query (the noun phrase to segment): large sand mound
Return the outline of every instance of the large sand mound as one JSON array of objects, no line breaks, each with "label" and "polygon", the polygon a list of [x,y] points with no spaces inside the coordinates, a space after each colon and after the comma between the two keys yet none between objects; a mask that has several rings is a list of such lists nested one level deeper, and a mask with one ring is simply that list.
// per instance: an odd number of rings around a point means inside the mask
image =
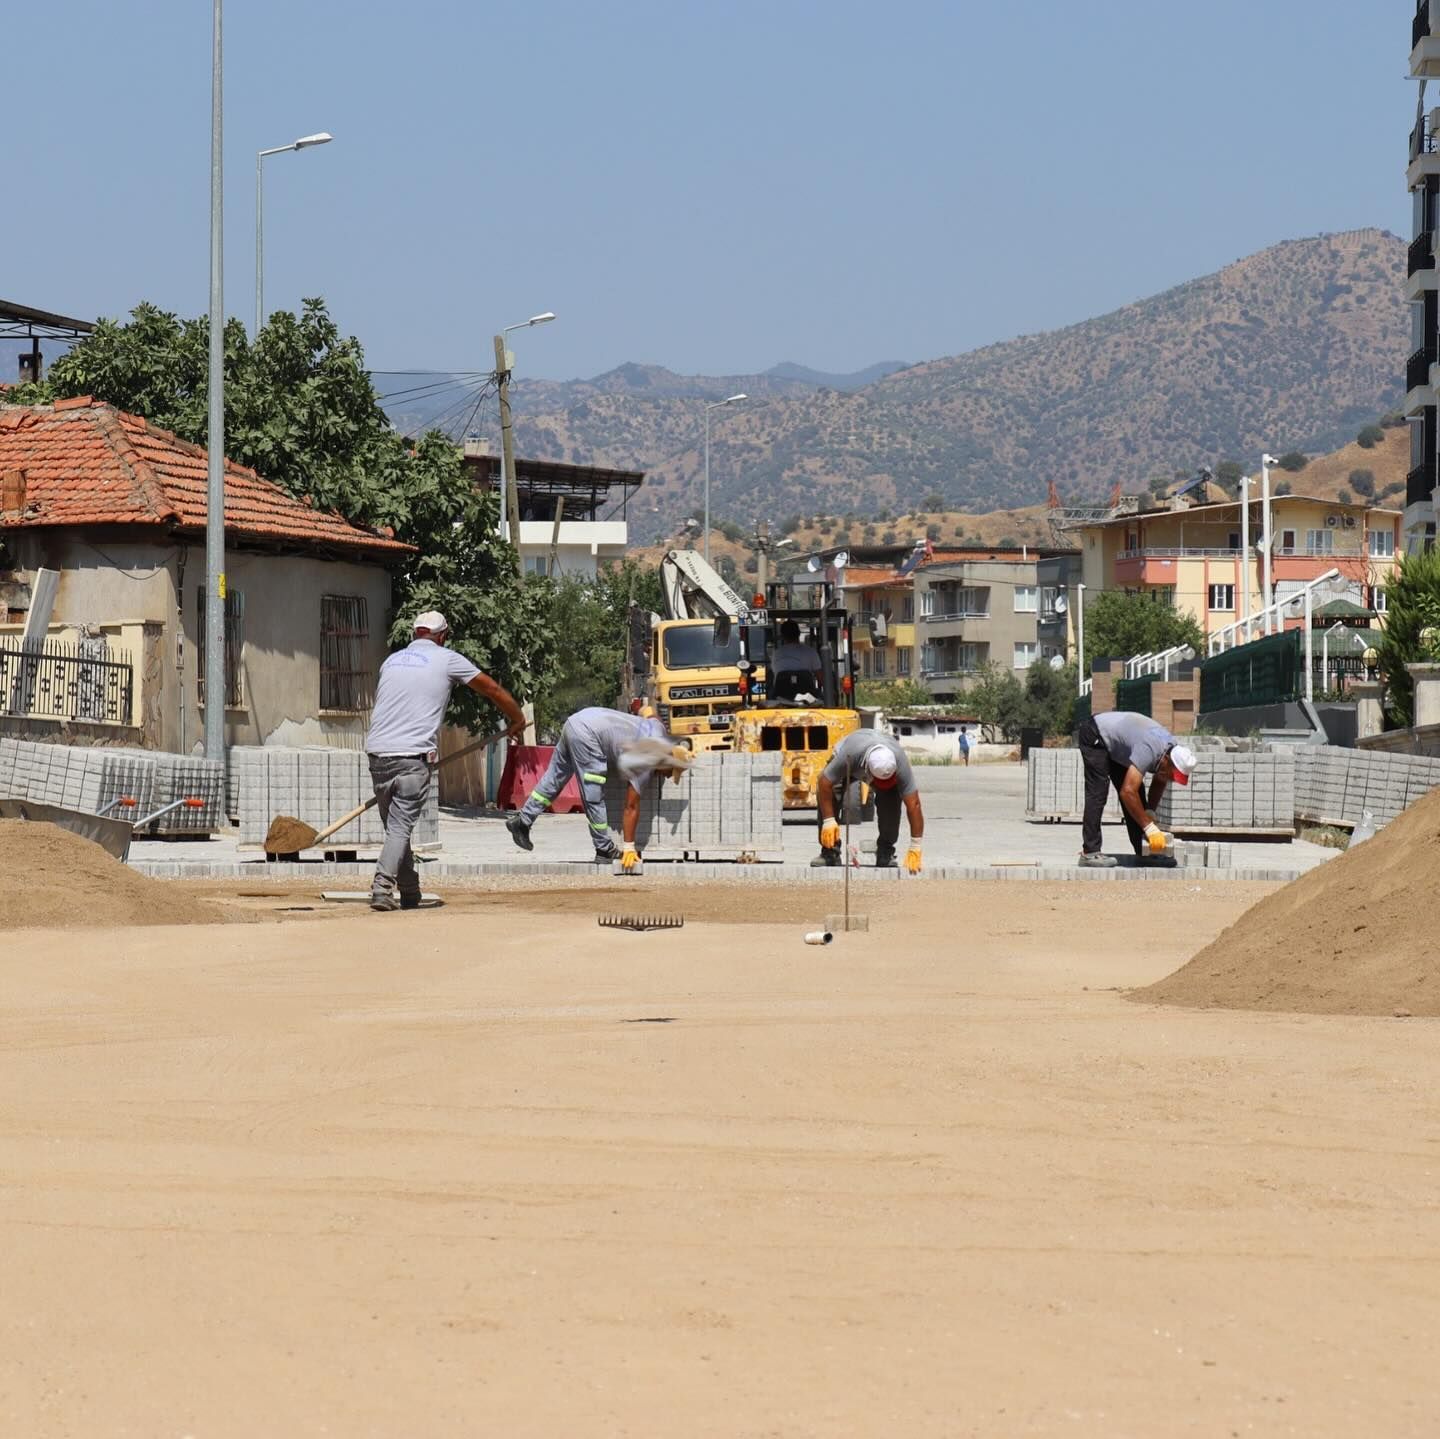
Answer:
[{"label": "large sand mound", "polygon": [[1385,826],[1375,837],[1314,870],[1257,904],[1183,967],[1164,980],[1130,995],[1132,999],[1181,1005],[1360,1015],[1389,1015],[1401,1010],[1416,1015],[1440,1015],[1440,917],[1434,909],[1436,876],[1440,873],[1440,793],[1437,789]]},{"label": "large sand mound", "polygon": [[48,823],[0,819],[0,875],[5,880],[0,892],[0,932],[21,927],[160,925],[224,922],[225,915],[202,901],[130,869],[93,842]]}]

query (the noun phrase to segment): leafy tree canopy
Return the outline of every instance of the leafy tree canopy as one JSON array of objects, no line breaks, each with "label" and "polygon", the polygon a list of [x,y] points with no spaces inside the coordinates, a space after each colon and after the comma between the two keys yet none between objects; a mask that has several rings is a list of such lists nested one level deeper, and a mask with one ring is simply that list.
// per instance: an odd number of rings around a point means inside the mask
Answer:
[{"label": "leafy tree canopy", "polygon": [[1387,708],[1392,722],[1401,728],[1413,724],[1413,683],[1405,667],[1411,663],[1440,661],[1440,550],[1410,552],[1400,559],[1395,572],[1386,585],[1387,609],[1383,641],[1378,647],[1380,673],[1387,686]]},{"label": "leafy tree canopy", "polygon": [[862,706],[879,708],[887,713],[935,705],[934,698],[925,686],[913,680],[902,678],[891,680],[861,680],[856,687],[857,703]]},{"label": "leafy tree canopy", "polygon": [[1160,651],[1182,644],[1190,645],[1199,653],[1203,653],[1203,634],[1193,616],[1143,594],[1128,595],[1121,591],[1102,591],[1088,600],[1085,609],[1085,665],[1097,658],[1126,658]]},{"label": "leafy tree canopy", "polygon": [[965,700],[982,724],[993,729],[1008,741],[1017,740],[1023,728],[1038,728],[1048,735],[1063,733],[1073,728],[1076,691],[1076,672],[1072,664],[1056,670],[1043,661],[1031,665],[1022,675],[992,662],[983,669],[977,681],[966,691]]}]

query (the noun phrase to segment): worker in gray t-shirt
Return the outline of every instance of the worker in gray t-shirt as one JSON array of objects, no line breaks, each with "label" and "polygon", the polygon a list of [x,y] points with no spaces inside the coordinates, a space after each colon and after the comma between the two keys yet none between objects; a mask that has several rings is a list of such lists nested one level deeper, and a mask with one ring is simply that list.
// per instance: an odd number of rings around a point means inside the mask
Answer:
[{"label": "worker in gray t-shirt", "polygon": [[837,815],[837,799],[843,799],[849,813],[859,811],[861,784],[870,786],[874,793],[878,833],[875,867],[894,868],[902,802],[909,822],[910,842],[904,866],[909,873],[918,874],[922,868],[921,843],[925,827],[914,769],[895,738],[869,730],[858,730],[844,738],[821,773],[817,790],[821,852],[812,867],[840,865],[841,830]]},{"label": "worker in gray t-shirt", "polygon": [[[1081,865],[1087,867],[1113,867],[1118,861],[1102,853],[1101,822],[1112,783],[1120,801],[1125,824],[1134,853],[1145,862],[1174,864],[1173,857],[1166,855],[1167,841],[1153,814],[1169,782],[1187,785],[1196,760],[1192,750],[1176,741],[1168,730],[1144,714],[1109,710],[1083,720],[1075,736],[1081,754],[1085,783]],[[1149,792],[1145,792],[1144,777],[1152,776]]]},{"label": "worker in gray t-shirt", "polygon": [[372,883],[370,907],[382,911],[418,907],[421,890],[410,840],[415,825],[424,810],[443,717],[454,685],[467,685],[500,709],[508,721],[508,735],[518,735],[526,727],[523,713],[512,696],[465,657],[448,648],[448,624],[443,615],[430,610],[414,621],[412,644],[390,655],[381,666],[366,747],[385,838]]}]

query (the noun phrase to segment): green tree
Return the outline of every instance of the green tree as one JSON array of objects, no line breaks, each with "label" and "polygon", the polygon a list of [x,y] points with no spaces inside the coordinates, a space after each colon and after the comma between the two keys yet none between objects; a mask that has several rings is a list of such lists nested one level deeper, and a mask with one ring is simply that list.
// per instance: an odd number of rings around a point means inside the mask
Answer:
[{"label": "green tree", "polygon": [[[397,436],[380,406],[358,340],[341,336],[321,300],[309,299],[298,316],[278,311],[252,341],[238,319],[225,326],[226,453],[289,492],[364,525],[388,529],[419,551],[396,575],[391,634],[396,643],[408,636],[408,619],[419,610],[439,607],[450,619],[454,644],[523,700],[542,693],[556,667],[556,644],[547,624],[549,590],[544,581],[517,579],[513,549],[499,537],[497,499],[476,492],[463,472],[457,447],[436,431],[416,441]],[[51,399],[87,394],[135,413],[195,444],[206,444],[208,404],[208,319],[187,320],[143,303],[126,322],[106,320],[57,362],[30,398]],[[462,690],[450,717],[473,724],[481,717],[479,697]]]},{"label": "green tree", "polygon": [[1376,481],[1372,470],[1365,468],[1356,468],[1349,473],[1349,486],[1357,494],[1367,499],[1373,498],[1376,492]]},{"label": "green tree", "polygon": [[1354,497],[1350,490],[1342,487],[1337,494],[1337,501],[1343,505],[1354,504]]},{"label": "green tree", "polygon": [[1203,635],[1194,616],[1144,595],[1128,595],[1121,591],[1107,590],[1096,595],[1085,604],[1085,654],[1082,661],[1088,668],[1092,660],[1103,657],[1124,658],[1161,651],[1177,645],[1190,645],[1199,653],[1203,651]]},{"label": "green tree", "polygon": [[945,504],[944,497],[938,492],[933,491],[924,496],[921,507],[928,512],[934,512],[943,511]]},{"label": "green tree", "polygon": [[1277,462],[1280,467],[1288,471],[1297,473],[1303,470],[1309,463],[1308,457],[1301,452],[1292,450],[1279,457]]},{"label": "green tree", "polygon": [[1288,480],[1281,482],[1274,487],[1274,493],[1276,497],[1290,495],[1293,491],[1293,485]]},{"label": "green tree", "polygon": [[991,662],[983,666],[978,676],[965,691],[964,702],[982,724],[996,731],[1006,740],[1018,739],[1025,699],[1025,686],[1014,671]]},{"label": "green tree", "polygon": [[1371,424],[1362,428],[1357,435],[1357,443],[1363,448],[1372,448],[1384,439],[1383,429],[1379,425]]},{"label": "green tree", "polygon": [[879,708],[888,713],[934,705],[934,698],[925,686],[913,680],[898,678],[890,681],[878,680],[861,680],[856,687],[857,705]]},{"label": "green tree", "polygon": [[1394,574],[1386,585],[1387,611],[1383,638],[1378,648],[1380,673],[1387,685],[1387,707],[1392,722],[1400,728],[1413,724],[1413,684],[1405,666],[1410,663],[1440,661],[1440,551],[1415,551],[1401,557]]},{"label": "green tree", "polygon": [[1244,473],[1243,467],[1239,461],[1226,459],[1218,464],[1215,471],[1215,477],[1218,483],[1227,488],[1233,490],[1237,488]]}]

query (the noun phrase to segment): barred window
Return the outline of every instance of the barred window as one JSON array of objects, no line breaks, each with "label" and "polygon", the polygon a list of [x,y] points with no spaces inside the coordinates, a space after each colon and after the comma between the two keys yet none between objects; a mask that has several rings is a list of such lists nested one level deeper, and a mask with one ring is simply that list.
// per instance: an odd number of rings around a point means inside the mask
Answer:
[{"label": "barred window", "polygon": [[[225,626],[225,704],[227,708],[244,708],[243,684],[244,600],[243,592],[227,588],[224,604]],[[197,612],[197,655],[196,659],[197,697],[201,708],[205,706],[206,599],[204,586],[196,588]]]},{"label": "barred window", "polygon": [[321,600],[320,653],[320,710],[325,711],[367,711],[372,704],[372,676],[366,657],[369,633],[367,600],[362,596],[323,595]]}]

